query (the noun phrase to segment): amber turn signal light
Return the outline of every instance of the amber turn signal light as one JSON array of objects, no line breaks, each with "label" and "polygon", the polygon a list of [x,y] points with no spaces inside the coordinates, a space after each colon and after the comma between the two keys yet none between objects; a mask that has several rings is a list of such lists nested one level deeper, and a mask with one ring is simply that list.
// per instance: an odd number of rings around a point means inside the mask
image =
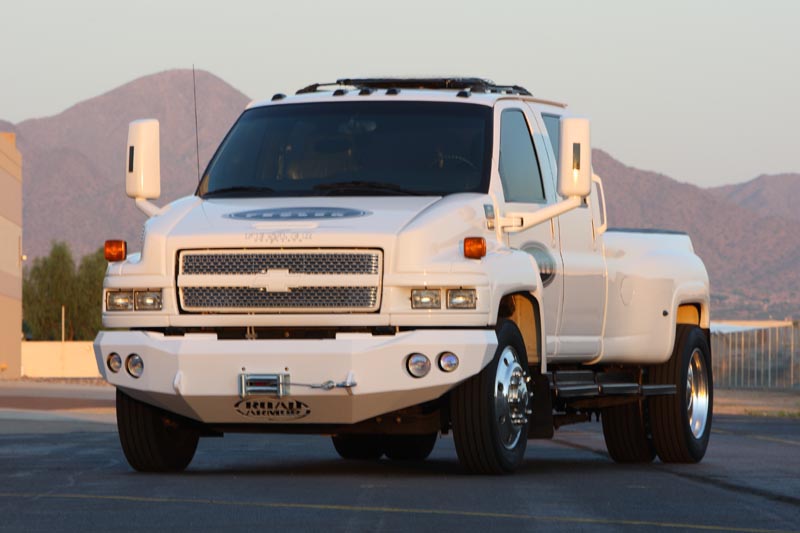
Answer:
[{"label": "amber turn signal light", "polygon": [[464,256],[467,258],[476,259],[480,259],[486,255],[486,240],[482,237],[468,237],[464,239]]},{"label": "amber turn signal light", "polygon": [[106,260],[110,262],[122,261],[122,260],[126,259],[127,253],[127,243],[123,240],[106,240],[104,247],[104,255]]}]

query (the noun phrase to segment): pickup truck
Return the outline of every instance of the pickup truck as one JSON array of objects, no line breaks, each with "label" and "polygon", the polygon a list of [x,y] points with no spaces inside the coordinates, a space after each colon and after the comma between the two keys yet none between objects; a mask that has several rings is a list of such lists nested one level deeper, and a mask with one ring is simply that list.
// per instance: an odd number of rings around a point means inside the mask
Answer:
[{"label": "pickup truck", "polygon": [[529,439],[550,438],[560,426],[600,418],[609,455],[616,462],[700,462],[711,433],[713,394],[709,340],[709,278],[687,235],[669,231],[609,229],[602,180],[592,172],[589,120],[571,115],[564,104],[537,98],[518,85],[504,86],[479,78],[364,78],[316,84],[249,105],[230,130],[203,173],[195,193],[160,208],[151,202],[160,195],[159,126],[153,119],[131,122],[126,150],[126,192],[147,215],[140,252],[128,254],[126,241],[106,240],[103,324],[93,346],[100,373],[116,388],[118,428],[122,449],[131,467],[139,471],[182,471],[192,462],[200,437],[219,437],[229,432],[275,432],[330,435],[337,454],[348,460],[425,460],[442,434],[452,433],[458,459],[468,473],[510,473],[522,464]]}]

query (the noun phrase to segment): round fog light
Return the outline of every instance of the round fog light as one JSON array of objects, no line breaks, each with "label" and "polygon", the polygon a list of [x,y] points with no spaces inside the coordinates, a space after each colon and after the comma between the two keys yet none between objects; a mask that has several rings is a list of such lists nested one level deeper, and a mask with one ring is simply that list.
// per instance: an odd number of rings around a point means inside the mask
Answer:
[{"label": "round fog light", "polygon": [[442,352],[438,357],[438,364],[441,370],[445,372],[451,372],[457,369],[459,364],[459,359],[454,353],[450,352]]},{"label": "round fog light", "polygon": [[428,374],[431,367],[431,363],[429,358],[423,354],[417,353],[413,353],[408,356],[406,363],[408,372],[414,377],[421,378]]},{"label": "round fog light", "polygon": [[122,359],[118,353],[113,352],[107,356],[107,368],[114,373],[118,373],[122,366]]},{"label": "round fog light", "polygon": [[139,378],[143,373],[144,368],[144,364],[142,358],[137,354],[130,354],[126,361],[126,368],[128,372],[131,376],[135,378]]}]

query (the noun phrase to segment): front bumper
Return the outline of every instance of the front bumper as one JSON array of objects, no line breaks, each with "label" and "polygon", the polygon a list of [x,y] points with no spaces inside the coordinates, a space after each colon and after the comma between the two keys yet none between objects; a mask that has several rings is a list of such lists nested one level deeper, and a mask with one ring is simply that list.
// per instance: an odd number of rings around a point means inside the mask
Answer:
[{"label": "front bumper", "polygon": [[[101,331],[93,343],[99,371],[108,382],[135,398],[164,409],[205,423],[304,424],[349,424],[435,399],[466,379],[478,373],[491,361],[497,346],[494,330],[480,329],[457,330],[419,330],[398,333],[392,336],[343,333],[334,339],[312,340],[219,340],[215,334],[189,334],[182,336],[166,336],[160,333],[137,331]],[[289,394],[280,398],[270,395],[241,398],[240,379],[241,374],[288,374],[290,382]],[[132,353],[140,355],[145,363],[141,378],[133,378],[124,368],[114,374],[105,364],[111,352],[117,352],[124,360]],[[414,352],[424,353],[432,360],[431,372],[421,379],[410,376],[405,367],[406,356]],[[461,365],[451,373],[441,372],[436,363],[436,355],[448,350],[458,355]],[[351,387],[312,388],[330,381],[341,384],[356,383]]]}]

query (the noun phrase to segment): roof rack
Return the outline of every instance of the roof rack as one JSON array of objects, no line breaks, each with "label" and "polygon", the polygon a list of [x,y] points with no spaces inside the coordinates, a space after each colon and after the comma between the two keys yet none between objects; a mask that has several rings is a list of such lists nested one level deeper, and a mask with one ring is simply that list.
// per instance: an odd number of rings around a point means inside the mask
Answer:
[{"label": "roof rack", "polygon": [[298,90],[295,94],[302,94],[313,93],[325,89],[345,86],[360,89],[409,89],[454,90],[467,91],[477,93],[490,93],[532,96],[528,90],[518,85],[499,85],[490,80],[471,77],[453,77],[449,78],[343,78],[331,83],[314,83]]}]

